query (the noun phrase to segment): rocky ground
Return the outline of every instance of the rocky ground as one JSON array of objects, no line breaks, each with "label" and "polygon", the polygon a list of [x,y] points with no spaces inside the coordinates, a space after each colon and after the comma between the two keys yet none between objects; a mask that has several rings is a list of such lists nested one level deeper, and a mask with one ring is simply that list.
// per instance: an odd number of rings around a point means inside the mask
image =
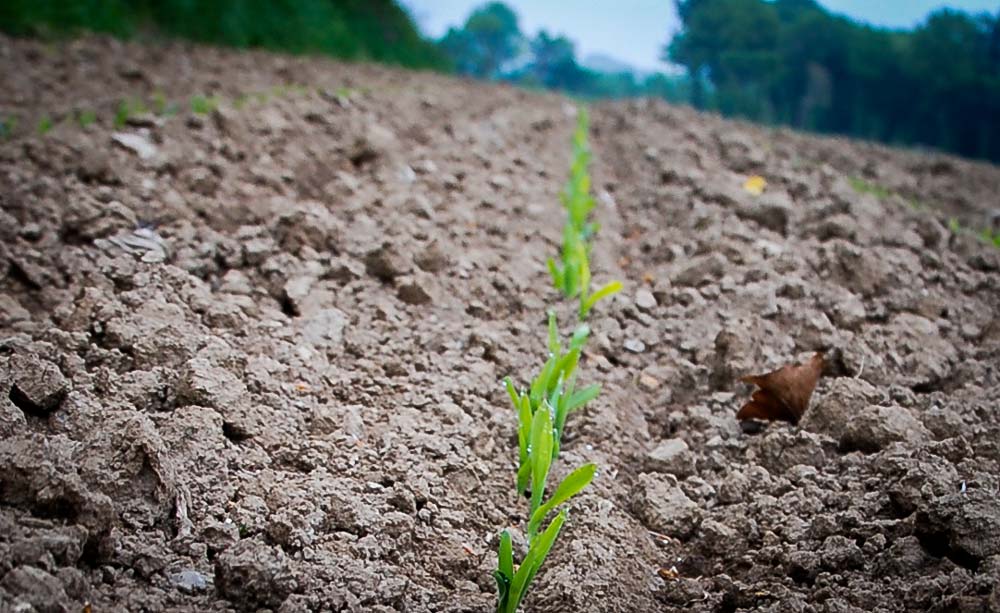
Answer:
[{"label": "rocky ground", "polygon": [[[523,527],[527,503],[514,494],[515,416],[498,381],[510,374],[523,385],[545,357],[544,310],[555,304],[569,332],[572,307],[550,287],[544,260],[556,252],[563,218],[557,195],[567,173],[573,109],[565,99],[423,73],[171,44],[127,45],[100,38],[52,45],[0,38],[0,115],[20,118],[0,153],[0,611],[97,611],[490,611],[498,530]],[[751,126],[641,100],[592,108],[595,189],[600,203],[593,266],[597,280],[622,279],[627,289],[595,310],[581,381],[602,383],[603,395],[570,418],[558,472],[591,460],[601,467],[593,487],[572,502],[569,522],[526,602],[529,611],[1000,611],[1000,251],[948,226],[950,216],[973,228],[988,224],[1000,190],[1000,168],[956,159]],[[802,423],[744,432],[734,415],[751,391],[737,380],[808,356],[826,350],[827,369]],[[128,98],[169,114],[138,113],[116,127],[111,118]],[[769,181],[760,197],[741,188],[752,173]],[[215,96],[201,115],[186,102],[194,95]]]}]

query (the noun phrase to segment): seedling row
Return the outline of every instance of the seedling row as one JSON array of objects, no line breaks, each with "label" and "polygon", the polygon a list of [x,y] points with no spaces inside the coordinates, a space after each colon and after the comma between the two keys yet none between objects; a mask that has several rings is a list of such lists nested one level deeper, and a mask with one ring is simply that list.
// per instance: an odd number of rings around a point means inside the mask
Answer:
[{"label": "seedling row", "polygon": [[582,385],[578,383],[577,370],[583,349],[590,335],[590,327],[583,321],[600,300],[621,290],[621,282],[613,281],[591,292],[590,241],[600,228],[589,217],[596,203],[592,196],[589,169],[591,155],[588,143],[588,115],[581,108],[573,138],[573,151],[569,180],[559,196],[567,213],[559,261],[550,257],[548,265],[555,288],[567,298],[578,299],[577,311],[580,322],[566,343],[562,342],[554,310],[548,313],[548,356],[526,389],[519,390],[509,376],[503,382],[518,418],[518,466],[515,483],[518,494],[529,499],[528,521],[525,530],[528,548],[519,565],[515,565],[512,537],[508,530],[501,531],[499,540],[498,567],[494,574],[498,590],[497,613],[515,613],[567,520],[567,509],[561,509],[543,530],[547,517],[589,485],[598,471],[593,462],[577,467],[545,498],[551,468],[559,456],[569,415],[600,395],[599,384]]}]

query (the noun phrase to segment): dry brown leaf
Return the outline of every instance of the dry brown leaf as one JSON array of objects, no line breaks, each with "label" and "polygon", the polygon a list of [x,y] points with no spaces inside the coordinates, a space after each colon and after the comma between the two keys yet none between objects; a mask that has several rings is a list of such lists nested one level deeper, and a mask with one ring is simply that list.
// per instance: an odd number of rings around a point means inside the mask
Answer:
[{"label": "dry brown leaf", "polygon": [[662,568],[658,569],[658,573],[661,578],[668,580],[675,580],[679,578],[679,573],[675,567],[668,568]]},{"label": "dry brown leaf", "polygon": [[753,419],[786,421],[796,425],[808,406],[812,394],[823,369],[823,353],[816,353],[809,361],[803,364],[787,365],[768,374],[743,377],[741,381],[758,386],[751,398],[737,413],[737,419],[742,420]]}]

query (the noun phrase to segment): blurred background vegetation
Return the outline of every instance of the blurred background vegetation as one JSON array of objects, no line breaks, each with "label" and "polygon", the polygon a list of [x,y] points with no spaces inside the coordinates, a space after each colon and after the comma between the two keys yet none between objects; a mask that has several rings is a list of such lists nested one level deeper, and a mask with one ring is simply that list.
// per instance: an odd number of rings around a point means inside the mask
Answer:
[{"label": "blurred background vegetation", "polygon": [[1000,162],[1000,13],[974,15],[942,8],[910,31],[875,28],[829,12],[813,0],[679,0],[675,2],[682,26],[672,39],[665,23],[663,58],[681,67],[675,74],[635,72],[626,66],[585,67],[579,62],[573,42],[561,34],[544,31],[529,36],[521,30],[517,13],[501,2],[484,3],[438,41],[422,37],[409,14],[393,0],[1,0],[0,29],[15,35],[66,36],[85,29],[127,38],[146,34],[174,36],[207,43],[305,53],[320,53],[348,59],[380,61],[414,68],[431,68],[483,79],[502,80],[533,88],[556,89],[585,99],[650,96],[756,121],[901,144],[926,146]]},{"label": "blurred background vegetation", "polygon": [[205,43],[245,48],[254,47],[286,52],[326,54],[345,59],[370,60],[418,68],[448,69],[451,64],[434,42],[423,38],[407,12],[393,0],[0,0],[0,29],[14,35],[64,36],[87,30],[128,38],[146,34],[172,36]]}]

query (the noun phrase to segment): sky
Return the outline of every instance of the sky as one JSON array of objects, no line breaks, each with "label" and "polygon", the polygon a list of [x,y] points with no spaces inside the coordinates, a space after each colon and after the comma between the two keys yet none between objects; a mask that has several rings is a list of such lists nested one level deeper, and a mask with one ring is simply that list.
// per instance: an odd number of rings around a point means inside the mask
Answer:
[{"label": "sky", "polygon": [[[577,44],[577,56],[582,59],[593,54],[609,56],[643,70],[673,70],[658,58],[664,45],[679,26],[672,0],[504,0],[519,14],[522,32],[532,35],[543,28],[554,34],[565,34]],[[819,0],[830,11],[883,27],[910,28],[922,21],[931,10],[944,6],[972,12],[988,11],[995,14],[1000,8],[1000,0]],[[471,11],[487,0],[402,0],[426,35],[436,38],[444,34],[449,26],[462,25]]]}]

